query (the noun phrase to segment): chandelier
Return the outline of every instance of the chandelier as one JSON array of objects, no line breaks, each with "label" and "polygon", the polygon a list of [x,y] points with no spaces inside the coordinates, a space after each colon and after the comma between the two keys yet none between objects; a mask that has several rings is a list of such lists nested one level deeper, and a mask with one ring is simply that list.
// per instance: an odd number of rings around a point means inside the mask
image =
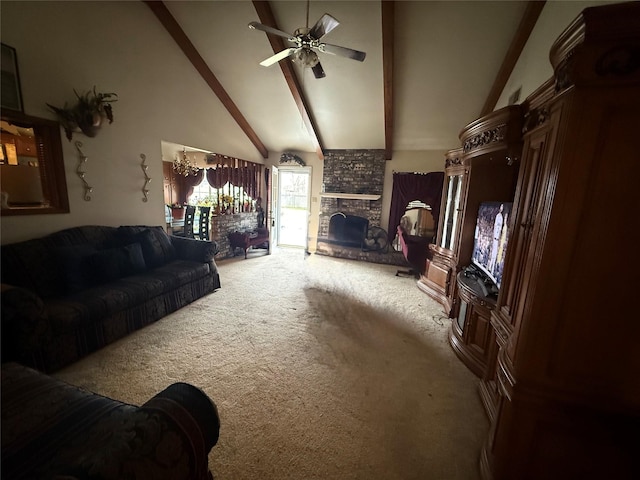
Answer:
[{"label": "chandelier", "polygon": [[199,169],[196,165],[191,163],[187,157],[185,148],[182,153],[182,158],[178,154],[173,163],[173,171],[184,176],[195,175],[198,173]]}]

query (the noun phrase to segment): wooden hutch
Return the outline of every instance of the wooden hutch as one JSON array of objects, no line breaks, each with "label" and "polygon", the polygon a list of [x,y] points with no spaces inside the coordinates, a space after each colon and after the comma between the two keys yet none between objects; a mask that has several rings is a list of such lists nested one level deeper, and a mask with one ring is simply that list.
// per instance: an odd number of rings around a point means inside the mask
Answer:
[{"label": "wooden hutch", "polygon": [[469,170],[468,164],[463,164],[462,155],[462,148],[446,152],[445,175],[439,222],[437,233],[436,243],[429,245],[430,252],[424,272],[417,283],[418,287],[441,304],[449,317],[453,309],[453,305],[455,282],[451,282],[452,276],[457,267],[457,259],[455,253],[460,235],[462,211],[460,204],[463,198],[463,191]]},{"label": "wooden hutch", "polygon": [[514,218],[500,293],[490,316],[495,333],[497,357],[486,371],[480,390],[491,420],[490,432],[480,459],[482,477],[488,479],[640,478],[640,357],[637,344],[640,333],[640,321],[631,301],[638,292],[638,262],[633,254],[640,245],[638,229],[640,161],[636,137],[640,126],[640,2],[632,2],[588,8],[561,34],[549,53],[555,76],[525,101],[524,147],[512,214]]}]

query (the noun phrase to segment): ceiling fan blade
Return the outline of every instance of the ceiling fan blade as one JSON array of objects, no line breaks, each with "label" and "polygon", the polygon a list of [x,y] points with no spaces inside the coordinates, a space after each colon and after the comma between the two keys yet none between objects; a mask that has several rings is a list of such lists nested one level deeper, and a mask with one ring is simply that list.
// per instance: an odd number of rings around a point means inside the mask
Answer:
[{"label": "ceiling fan blade", "polygon": [[315,78],[322,78],[326,77],[326,75],[320,63],[319,61],[315,66],[311,67],[314,74]]},{"label": "ceiling fan blade", "polygon": [[329,14],[325,13],[316,23],[311,29],[309,33],[311,37],[317,40],[321,39],[325,35],[327,34],[335,28],[340,24],[338,20]]},{"label": "ceiling fan blade", "polygon": [[248,25],[250,29],[254,29],[259,30],[276,35],[282,37],[287,38],[289,41],[294,42],[296,38],[292,35],[282,31],[266,25],[256,22],[250,22]]},{"label": "ceiling fan blade", "polygon": [[322,43],[317,47],[321,52],[326,53],[337,55],[345,57],[362,62],[366,58],[366,53],[364,52],[341,46],[323,43]]},{"label": "ceiling fan blade", "polygon": [[293,47],[284,50],[260,62],[260,65],[267,67],[272,65],[278,62],[283,59],[288,57],[294,54],[300,48],[293,48]]}]

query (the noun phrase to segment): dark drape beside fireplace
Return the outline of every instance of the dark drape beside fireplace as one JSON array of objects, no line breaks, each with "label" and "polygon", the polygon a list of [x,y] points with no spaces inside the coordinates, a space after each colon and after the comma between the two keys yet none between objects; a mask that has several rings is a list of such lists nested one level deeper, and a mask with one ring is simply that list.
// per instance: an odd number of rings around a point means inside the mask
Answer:
[{"label": "dark drape beside fireplace", "polygon": [[444,178],[444,172],[417,173],[409,172],[395,172],[393,175],[393,186],[389,217],[388,234],[389,241],[392,242],[396,234],[397,226],[405,212],[408,203],[415,200],[421,201],[432,207],[432,213],[436,225],[438,225],[440,212],[441,200]]}]

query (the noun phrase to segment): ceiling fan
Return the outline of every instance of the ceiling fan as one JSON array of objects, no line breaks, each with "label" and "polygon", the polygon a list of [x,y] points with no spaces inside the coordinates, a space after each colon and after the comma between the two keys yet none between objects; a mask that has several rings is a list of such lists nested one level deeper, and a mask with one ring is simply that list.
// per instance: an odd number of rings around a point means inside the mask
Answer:
[{"label": "ceiling fan", "polygon": [[363,62],[367,53],[349,48],[325,43],[320,40],[339,25],[339,21],[327,13],[322,16],[311,29],[308,28],[309,6],[307,1],[307,27],[297,29],[293,35],[287,33],[272,27],[256,22],[249,22],[249,28],[259,30],[285,38],[296,46],[287,48],[259,63],[263,66],[270,66],[286,58],[291,57],[293,61],[305,67],[310,67],[314,74],[315,78],[322,78],[326,76],[318,58],[317,51],[340,56]]}]

